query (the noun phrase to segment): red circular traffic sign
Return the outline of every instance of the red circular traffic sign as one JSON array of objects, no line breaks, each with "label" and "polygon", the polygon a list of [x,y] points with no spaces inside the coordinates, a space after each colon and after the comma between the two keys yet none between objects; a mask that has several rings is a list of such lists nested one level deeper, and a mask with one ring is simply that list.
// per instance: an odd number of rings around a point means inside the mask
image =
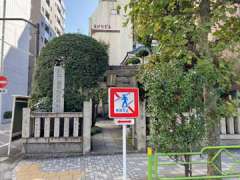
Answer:
[{"label": "red circular traffic sign", "polygon": [[8,79],[4,76],[0,76],[0,89],[5,89],[8,83]]}]

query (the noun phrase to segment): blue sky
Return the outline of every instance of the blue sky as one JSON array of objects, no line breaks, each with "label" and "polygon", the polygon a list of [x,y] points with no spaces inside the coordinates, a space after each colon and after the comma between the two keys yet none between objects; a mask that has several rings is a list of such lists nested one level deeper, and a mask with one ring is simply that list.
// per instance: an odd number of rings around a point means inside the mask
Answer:
[{"label": "blue sky", "polygon": [[78,32],[88,35],[89,28],[88,23],[88,19],[94,11],[96,8],[98,4],[98,0],[65,0],[66,12],[66,28],[65,32],[67,33],[72,32],[70,33]]}]

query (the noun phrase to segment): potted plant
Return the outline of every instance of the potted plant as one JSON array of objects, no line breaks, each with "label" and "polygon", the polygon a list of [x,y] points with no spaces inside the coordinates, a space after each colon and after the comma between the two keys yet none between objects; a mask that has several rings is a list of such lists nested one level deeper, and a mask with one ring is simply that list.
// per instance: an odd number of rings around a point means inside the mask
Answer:
[{"label": "potted plant", "polygon": [[129,58],[127,64],[129,65],[133,65],[140,64],[141,61],[140,60],[138,57],[131,57],[133,58]]},{"label": "potted plant", "polygon": [[6,111],[5,113],[4,111],[3,117],[5,121],[10,121],[12,117],[12,111]]}]

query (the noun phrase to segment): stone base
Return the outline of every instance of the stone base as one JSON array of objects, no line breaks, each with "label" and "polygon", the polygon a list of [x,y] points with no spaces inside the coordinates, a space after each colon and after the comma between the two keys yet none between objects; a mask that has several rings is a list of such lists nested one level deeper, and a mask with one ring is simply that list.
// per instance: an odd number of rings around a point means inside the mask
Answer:
[{"label": "stone base", "polygon": [[83,146],[82,148],[82,143],[68,142],[66,143],[62,142],[60,143],[30,143],[26,144],[26,143],[23,144],[24,148],[24,152],[26,156],[47,156],[56,157],[65,155],[82,154]]},{"label": "stone base", "polygon": [[227,146],[234,145],[240,145],[240,140],[238,139],[229,139],[225,140],[227,139],[222,139],[221,141],[221,145]]},{"label": "stone base", "polygon": [[221,145],[239,145],[240,143],[240,135],[221,135]]}]

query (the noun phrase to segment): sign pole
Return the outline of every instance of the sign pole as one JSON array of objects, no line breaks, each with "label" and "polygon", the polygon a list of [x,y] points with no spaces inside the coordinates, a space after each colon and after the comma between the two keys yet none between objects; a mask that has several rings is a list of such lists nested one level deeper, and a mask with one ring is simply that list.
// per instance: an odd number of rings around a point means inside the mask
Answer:
[{"label": "sign pole", "polygon": [[127,171],[126,156],[126,125],[124,125],[122,126],[123,130],[123,138],[122,136],[123,140],[123,180],[126,180],[127,178]]},{"label": "sign pole", "polygon": [[139,90],[138,88],[130,87],[112,87],[110,88],[109,89],[109,117],[111,118],[115,118],[115,121],[114,119],[116,125],[122,125],[122,148],[123,154],[122,152],[123,160],[123,180],[127,180],[127,161],[126,157],[127,153],[127,137],[126,139],[127,133],[127,125],[133,125],[134,123],[134,119],[132,118],[137,118],[139,115]]}]

